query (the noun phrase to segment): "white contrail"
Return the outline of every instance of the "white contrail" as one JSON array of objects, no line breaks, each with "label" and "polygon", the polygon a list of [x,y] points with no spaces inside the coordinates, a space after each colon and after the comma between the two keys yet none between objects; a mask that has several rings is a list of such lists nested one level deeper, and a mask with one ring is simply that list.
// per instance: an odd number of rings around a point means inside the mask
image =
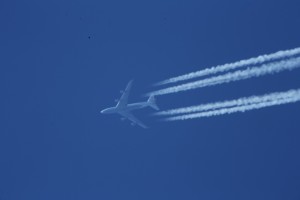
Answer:
[{"label": "white contrail", "polygon": [[294,97],[295,93],[295,90],[291,90],[287,92],[277,92],[264,95],[260,96],[256,96],[244,97],[232,100],[230,100],[219,102],[210,103],[193,106],[174,109],[163,111],[158,112],[153,115],[174,115],[187,113],[200,112],[210,110],[214,110],[222,108],[234,107],[239,106],[244,106],[246,105],[259,103],[271,101],[278,100],[285,98],[290,98]]},{"label": "white contrail", "polygon": [[271,62],[277,60],[283,59],[294,56],[300,54],[300,48],[294,48],[296,49],[292,49],[283,51],[279,51],[275,53],[271,54],[267,54],[252,58],[238,61],[233,63],[229,63],[222,65],[218,65],[213,67],[198,71],[175,77],[165,80],[155,84],[156,85],[161,85],[171,83],[173,83],[190,79],[204,76],[219,73],[244,67],[251,65],[257,65],[262,64],[266,62]]},{"label": "white contrail", "polygon": [[264,75],[278,73],[287,70],[292,70],[300,67],[300,57],[296,58],[292,58],[285,60],[269,63],[258,67],[254,67],[248,68],[244,70],[239,70],[221,75],[216,76],[209,78],[175,86],[151,92],[146,95],[161,95],[179,92],[181,91],[185,91],[198,88],[210,86],[224,83],[228,83],[234,81],[242,80],[254,77],[259,77]]},{"label": "white contrail", "polygon": [[[287,92],[282,92],[282,98],[277,99],[270,101],[266,101],[264,102],[245,105],[219,109],[210,111],[188,114],[172,117],[166,118],[165,121],[185,120],[198,118],[209,117],[220,115],[229,114],[237,112],[243,112],[272,106],[285,104],[290,103],[294,103],[298,101],[300,101],[300,89],[296,90],[292,90]],[[293,95],[289,94],[293,92]]]}]

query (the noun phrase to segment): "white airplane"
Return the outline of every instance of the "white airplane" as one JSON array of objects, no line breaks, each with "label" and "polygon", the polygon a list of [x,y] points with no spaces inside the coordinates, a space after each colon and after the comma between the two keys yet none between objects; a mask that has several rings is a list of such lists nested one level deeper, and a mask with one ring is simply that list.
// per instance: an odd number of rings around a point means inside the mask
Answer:
[{"label": "white airplane", "polygon": [[154,96],[150,96],[147,102],[140,102],[136,103],[128,104],[128,98],[132,85],[133,81],[131,80],[127,85],[125,91],[121,91],[122,95],[116,106],[114,107],[107,108],[101,111],[102,114],[119,114],[123,116],[122,120],[126,119],[130,120],[132,125],[136,124],[144,128],[149,128],[145,125],[132,114],[131,115],[131,111],[138,109],[141,109],[146,107],[150,107],[156,110],[159,110],[158,106],[156,105],[156,101]]}]

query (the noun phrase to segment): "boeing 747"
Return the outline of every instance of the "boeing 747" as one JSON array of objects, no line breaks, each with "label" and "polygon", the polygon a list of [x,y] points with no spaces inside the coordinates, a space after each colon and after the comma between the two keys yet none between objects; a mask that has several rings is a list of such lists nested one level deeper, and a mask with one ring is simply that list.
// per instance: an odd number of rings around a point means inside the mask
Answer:
[{"label": "boeing 747", "polygon": [[132,85],[133,81],[131,80],[127,85],[125,90],[126,91],[122,92],[122,95],[116,106],[114,107],[107,108],[101,111],[102,114],[119,114],[125,119],[127,119],[131,121],[133,125],[137,124],[143,128],[149,128],[145,125],[132,114],[131,111],[144,108],[146,107],[150,107],[156,110],[159,110],[158,106],[156,105],[156,101],[154,96],[150,96],[148,100],[145,102],[140,102],[136,103],[128,104],[128,99],[129,95]]}]

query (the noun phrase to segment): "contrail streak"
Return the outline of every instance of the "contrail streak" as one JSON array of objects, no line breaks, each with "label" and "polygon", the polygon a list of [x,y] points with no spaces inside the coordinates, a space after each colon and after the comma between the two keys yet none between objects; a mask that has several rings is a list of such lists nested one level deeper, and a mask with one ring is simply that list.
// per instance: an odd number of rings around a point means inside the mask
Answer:
[{"label": "contrail streak", "polygon": [[254,96],[238,98],[238,99],[224,101],[198,105],[194,106],[180,108],[163,111],[155,113],[154,115],[175,115],[188,113],[199,112],[210,110],[214,110],[222,108],[231,107],[242,106],[270,101],[279,100],[283,98],[290,98],[294,97],[295,93],[295,90],[291,90],[287,92],[277,92],[260,96]]},{"label": "contrail streak", "polygon": [[278,73],[287,70],[292,70],[300,67],[300,57],[296,58],[292,58],[285,60],[270,63],[262,65],[258,67],[254,67],[248,68],[244,70],[239,70],[221,75],[216,76],[209,78],[175,86],[151,92],[147,94],[148,96],[153,95],[161,95],[180,92],[183,91],[210,86],[235,81],[247,79],[254,77],[259,77],[264,75]]},{"label": "contrail streak", "polygon": [[300,54],[300,48],[294,48],[296,49],[292,49],[283,51],[279,51],[275,53],[262,55],[260,56],[238,61],[233,63],[229,63],[222,65],[218,65],[213,67],[198,71],[175,77],[156,83],[155,85],[161,85],[171,83],[173,83],[190,79],[204,76],[228,71],[244,67],[251,65],[257,65],[262,64],[266,62],[270,62],[294,56]]},{"label": "contrail streak", "polygon": [[229,114],[237,112],[243,112],[251,110],[261,109],[261,108],[284,104],[293,103],[300,101],[300,89],[296,90],[291,90],[286,92],[282,92],[281,94],[281,98],[276,99],[271,101],[268,101],[246,105],[232,107],[228,108],[224,108],[210,111],[196,113],[177,116],[164,119],[166,121],[170,121],[183,120],[199,118],[216,116],[219,115]]}]

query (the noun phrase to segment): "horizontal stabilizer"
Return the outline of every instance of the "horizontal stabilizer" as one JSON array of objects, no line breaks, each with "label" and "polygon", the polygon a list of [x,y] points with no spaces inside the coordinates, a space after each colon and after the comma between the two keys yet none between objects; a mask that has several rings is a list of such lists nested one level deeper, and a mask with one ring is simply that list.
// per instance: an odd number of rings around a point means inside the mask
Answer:
[{"label": "horizontal stabilizer", "polygon": [[148,100],[149,101],[147,101],[149,106],[156,110],[159,110],[159,107],[157,106],[155,97],[152,95],[151,95]]}]

